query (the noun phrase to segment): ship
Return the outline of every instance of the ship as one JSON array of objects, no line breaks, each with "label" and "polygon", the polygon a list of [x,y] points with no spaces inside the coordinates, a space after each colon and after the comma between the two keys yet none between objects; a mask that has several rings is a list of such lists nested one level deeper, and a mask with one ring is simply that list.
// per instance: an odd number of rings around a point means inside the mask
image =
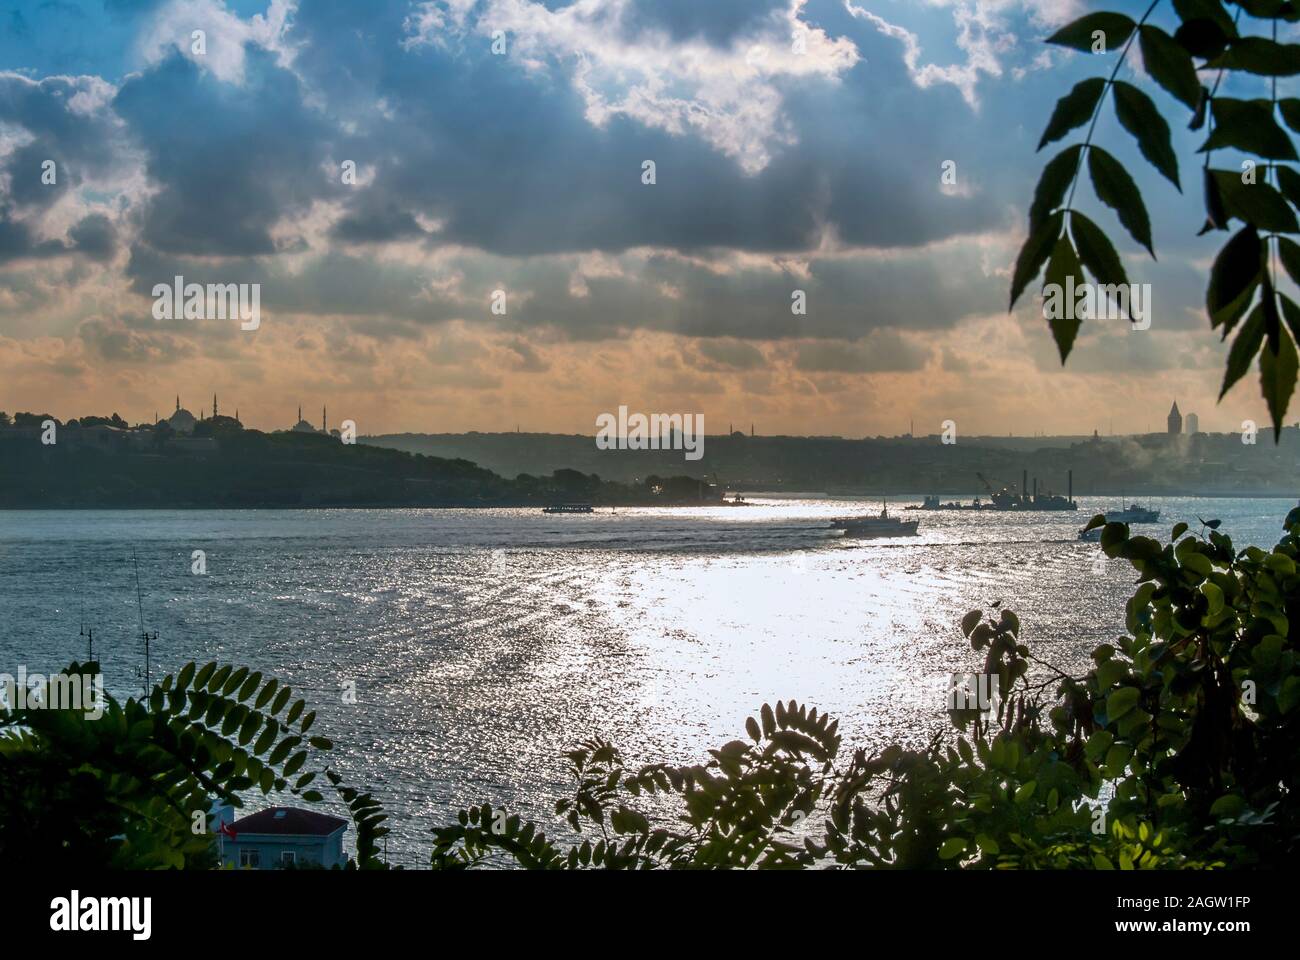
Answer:
[{"label": "ship", "polygon": [[543,508],[543,513],[548,514],[589,514],[593,512],[593,506],[589,503],[560,503],[549,505]]},{"label": "ship", "polygon": [[919,520],[903,520],[888,515],[887,505],[882,505],[882,510],[879,516],[840,518],[832,521],[831,528],[844,530],[844,537],[868,539],[914,536],[918,533]]},{"label": "ship", "polygon": [[994,490],[982,473],[976,473],[988,492],[994,509],[1006,511],[1073,511],[1078,509],[1077,503],[1072,497],[1072,470],[1068,471],[1067,496],[1055,494],[1045,488],[1041,493],[1038,486],[1038,479],[1034,478],[1031,495],[1027,469],[1022,474],[1022,482],[1018,490],[1004,486],[999,492]]},{"label": "ship", "polygon": [[[1158,521],[1160,514],[1159,510],[1143,507],[1137,504],[1131,504],[1121,509],[1108,511],[1103,514],[1106,523],[1123,523],[1127,524],[1142,523],[1154,523]],[[1079,540],[1096,541],[1100,539],[1102,527],[1098,526],[1091,529],[1081,529],[1079,533]]]},{"label": "ship", "polygon": [[909,510],[942,511],[975,510],[989,509],[977,496],[969,505],[957,501],[941,502],[939,495],[926,495],[921,505],[909,505],[903,509]]}]

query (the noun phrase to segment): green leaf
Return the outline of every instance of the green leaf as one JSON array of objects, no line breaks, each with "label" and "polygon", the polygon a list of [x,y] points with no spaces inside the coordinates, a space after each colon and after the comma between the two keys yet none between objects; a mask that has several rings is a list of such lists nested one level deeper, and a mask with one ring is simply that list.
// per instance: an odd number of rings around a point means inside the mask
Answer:
[{"label": "green leaf", "polygon": [[1257,305],[1251,313],[1236,335],[1227,362],[1224,380],[1219,397],[1220,401],[1227,393],[1248,371],[1263,341],[1265,330],[1263,305]]},{"label": "green leaf", "polygon": [[1139,30],[1139,41],[1145,68],[1148,74],[1165,89],[1192,110],[1197,109],[1201,87],[1192,58],[1173,38],[1157,27],[1145,23]]},{"label": "green leaf", "polygon": [[1211,107],[1215,122],[1214,130],[1198,152],[1229,148],[1241,150],[1271,160],[1296,160],[1297,155],[1290,137],[1276,121],[1272,103],[1266,100],[1243,100],[1215,97]]},{"label": "green leaf", "polygon": [[1123,127],[1136,138],[1141,153],[1159,172],[1181,190],[1177,158],[1172,146],[1170,128],[1148,95],[1133,85],[1117,80],[1113,85],[1114,103],[1117,117]]},{"label": "green leaf", "polygon": [[1267,251],[1255,228],[1248,225],[1237,233],[1221,250],[1212,267],[1206,298],[1206,306],[1213,329],[1223,325],[1229,331],[1248,307],[1260,282],[1267,257]]},{"label": "green leaf", "polygon": [[1136,707],[1140,698],[1140,691],[1134,687],[1122,687],[1106,698],[1106,713],[1108,721],[1112,722],[1122,717]]},{"label": "green leaf", "polygon": [[195,676],[193,684],[193,689],[197,691],[205,688],[208,681],[212,674],[217,668],[216,662],[210,662],[203,667]]},{"label": "green leaf", "polygon": [[979,608],[968,612],[963,618],[961,622],[961,629],[964,636],[969,639],[970,635],[983,618],[983,613]]},{"label": "green leaf", "polygon": [[1058,211],[1037,227],[1032,229],[1021,250],[1015,266],[1009,308],[1014,307],[1016,301],[1030,281],[1036,276],[1050,255],[1057,239],[1061,234],[1064,222],[1064,211]]},{"label": "green leaf", "polygon": [[1074,239],[1080,259],[1094,279],[1101,284],[1128,284],[1128,279],[1119,257],[1110,241],[1097,225],[1076,211],[1071,214],[1070,231]]},{"label": "green leaf", "polygon": [[1294,206],[1300,206],[1300,173],[1289,167],[1278,164],[1275,168],[1279,190],[1287,201]]},{"label": "green leaf", "polygon": [[1216,57],[1222,53],[1229,44],[1230,38],[1213,19],[1195,18],[1184,22],[1175,30],[1174,38],[1177,43],[1195,57],[1206,58]]},{"label": "green leaf", "polygon": [[1260,354],[1261,389],[1272,419],[1275,435],[1275,442],[1279,441],[1284,418],[1297,383],[1298,360],[1295,345],[1288,333],[1282,332],[1277,351],[1266,348]]},{"label": "green leaf", "polygon": [[1265,37],[1240,37],[1223,54],[1206,63],[1207,69],[1223,69],[1238,70],[1261,76],[1292,76],[1300,74],[1300,45],[1278,43]]},{"label": "green leaf", "polygon": [[[1044,315],[1048,323],[1064,366],[1082,323],[1071,304],[1065,304],[1066,296],[1065,291],[1079,288],[1086,282],[1079,259],[1068,236],[1063,232],[1055,245],[1044,279]],[[1053,311],[1050,307],[1053,302],[1068,309]],[[1072,285],[1068,280],[1071,276],[1075,279]],[[1057,288],[1049,294],[1051,287]]]},{"label": "green leaf", "polygon": [[1053,211],[1063,203],[1068,188],[1078,168],[1082,144],[1076,144],[1065,149],[1046,165],[1040,177],[1030,209],[1029,220],[1031,231],[1047,219]]},{"label": "green leaf", "polygon": [[954,859],[965,851],[967,847],[967,842],[964,838],[954,837],[944,841],[939,850],[939,858],[946,860]]},{"label": "green leaf", "polygon": [[[1102,765],[1105,776],[1112,779],[1122,776],[1133,751],[1129,746],[1122,744],[1116,744],[1109,749]],[[1133,688],[1122,688],[1120,692],[1131,689],[1134,693],[1138,692]],[[1108,709],[1108,716],[1114,717]]]},{"label": "green leaf", "polygon": [[1259,179],[1254,183],[1244,183],[1237,172],[1213,169],[1212,174],[1228,214],[1267,232],[1295,233],[1300,232],[1295,213],[1276,189]]},{"label": "green leaf", "polygon": [[1174,6],[1181,20],[1185,22],[1197,19],[1206,19],[1216,24],[1228,37],[1236,37],[1238,32],[1233,20],[1223,8],[1219,0],[1174,0]]},{"label": "green leaf", "polygon": [[[1047,38],[1046,42],[1086,52],[1107,53],[1119,49],[1128,39],[1136,25],[1134,21],[1123,14],[1107,12],[1097,12],[1085,16],[1069,24]],[[1095,49],[1099,38],[1102,42],[1102,49]],[[1102,37],[1094,36],[1099,31]]]},{"label": "green leaf", "polygon": [[1278,101],[1278,106],[1284,121],[1288,128],[1295,132],[1300,132],[1300,99],[1292,98],[1285,98]]},{"label": "green leaf", "polygon": [[1047,144],[1060,139],[1072,130],[1088,122],[1095,111],[1106,86],[1106,81],[1101,78],[1091,78],[1080,82],[1067,94],[1058,101],[1037,149],[1041,150]]},{"label": "green leaf", "polygon": [[1113,156],[1101,148],[1094,145],[1089,148],[1088,155],[1089,170],[1097,196],[1102,202],[1116,210],[1121,222],[1135,240],[1147,248],[1154,258],[1154,254],[1149,216],[1139,190],[1129,174]]},{"label": "green leaf", "polygon": [[279,684],[278,678],[270,678],[259,693],[254,703],[254,708],[260,710],[264,707],[267,702],[275,692]]},{"label": "green leaf", "polygon": [[1207,222],[1198,235],[1202,235],[1211,230],[1227,230],[1230,220],[1224,205],[1213,170],[1205,166],[1203,170],[1203,179],[1204,199],[1207,215]]},{"label": "green leaf", "polygon": [[1300,307],[1283,293],[1280,297],[1282,314],[1292,335],[1296,340],[1300,342]]}]

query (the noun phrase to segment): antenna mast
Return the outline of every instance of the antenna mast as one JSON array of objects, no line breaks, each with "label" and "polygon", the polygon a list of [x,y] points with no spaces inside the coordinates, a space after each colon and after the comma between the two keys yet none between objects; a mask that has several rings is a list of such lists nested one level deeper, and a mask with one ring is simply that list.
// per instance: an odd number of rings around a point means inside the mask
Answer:
[{"label": "antenna mast", "polygon": [[144,628],[142,606],[142,594],[138,569],[138,560],[135,549],[133,547],[133,561],[137,590],[138,611],[140,631],[140,635],[144,643],[145,661],[145,675],[144,694],[147,698],[149,694],[151,678],[150,641],[158,638],[156,630],[151,636]]}]

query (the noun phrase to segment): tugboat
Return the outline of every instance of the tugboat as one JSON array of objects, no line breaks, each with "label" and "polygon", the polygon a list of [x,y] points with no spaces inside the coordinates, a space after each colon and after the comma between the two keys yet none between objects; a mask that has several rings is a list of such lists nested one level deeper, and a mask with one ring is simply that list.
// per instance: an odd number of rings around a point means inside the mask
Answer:
[{"label": "tugboat", "polygon": [[[1143,507],[1135,503],[1121,509],[1105,512],[1104,516],[1107,523],[1154,523],[1158,521],[1160,514],[1159,510]],[[1100,540],[1102,527],[1096,527],[1090,530],[1080,529],[1079,534],[1079,540],[1096,541]]]},{"label": "tugboat", "polygon": [[845,537],[869,539],[917,535],[919,520],[902,520],[888,515],[887,504],[882,504],[882,511],[878,517],[843,518],[832,521],[831,528],[842,529]]}]

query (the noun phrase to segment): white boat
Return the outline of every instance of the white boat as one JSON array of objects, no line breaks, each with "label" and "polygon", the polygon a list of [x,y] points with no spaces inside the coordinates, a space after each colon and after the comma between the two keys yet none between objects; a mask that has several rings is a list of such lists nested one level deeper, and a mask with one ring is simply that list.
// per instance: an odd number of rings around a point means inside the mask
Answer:
[{"label": "white boat", "polygon": [[[1108,511],[1103,514],[1107,523],[1153,523],[1158,521],[1160,514],[1159,510],[1143,507],[1137,504],[1130,504],[1129,506],[1116,510]],[[1090,530],[1080,529],[1079,534],[1079,540],[1096,541],[1100,539],[1102,527],[1096,527]]]},{"label": "white boat", "polygon": [[902,520],[888,515],[886,504],[878,516],[872,516],[836,519],[832,521],[832,528],[843,530],[846,537],[870,539],[917,535],[920,520]]}]

